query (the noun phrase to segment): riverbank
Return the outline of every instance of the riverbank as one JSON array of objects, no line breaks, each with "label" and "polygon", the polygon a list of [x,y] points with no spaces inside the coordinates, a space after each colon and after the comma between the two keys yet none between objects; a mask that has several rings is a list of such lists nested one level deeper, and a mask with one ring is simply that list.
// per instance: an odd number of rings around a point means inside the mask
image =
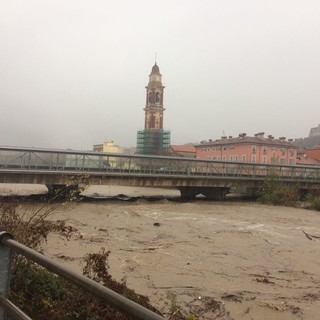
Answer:
[{"label": "riverbank", "polygon": [[[97,186],[93,185],[91,186],[87,186],[80,194],[84,201],[97,200],[131,200],[133,201],[139,198],[143,198],[152,200],[167,199],[175,199],[180,198],[180,191],[176,189],[155,188],[147,187],[139,187],[117,186],[113,185],[105,186]],[[5,199],[14,198],[28,201],[43,200],[48,191],[45,185],[29,184],[0,184],[0,198]]]}]

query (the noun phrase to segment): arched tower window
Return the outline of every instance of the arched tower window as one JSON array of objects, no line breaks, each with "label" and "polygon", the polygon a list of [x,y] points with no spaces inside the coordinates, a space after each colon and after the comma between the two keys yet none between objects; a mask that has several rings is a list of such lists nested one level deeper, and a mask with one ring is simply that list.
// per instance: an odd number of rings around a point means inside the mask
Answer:
[{"label": "arched tower window", "polygon": [[160,93],[158,92],[156,92],[156,103],[159,103],[160,101]]}]

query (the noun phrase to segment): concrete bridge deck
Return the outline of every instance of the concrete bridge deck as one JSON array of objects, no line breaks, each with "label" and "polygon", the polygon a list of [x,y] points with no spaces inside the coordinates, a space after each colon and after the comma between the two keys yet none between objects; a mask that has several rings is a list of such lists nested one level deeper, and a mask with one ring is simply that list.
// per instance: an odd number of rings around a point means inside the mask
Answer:
[{"label": "concrete bridge deck", "polygon": [[270,178],[276,179],[286,184],[295,184],[299,190],[320,190],[320,167],[292,166],[256,163],[221,161],[203,160],[192,158],[132,155],[90,152],[80,151],[6,147],[0,147],[0,183],[28,183],[43,184],[50,187],[63,185],[67,186],[90,185],[114,185],[175,188],[179,189],[183,197],[192,197],[200,193],[212,198],[222,198],[231,188],[254,194],[265,179]]}]

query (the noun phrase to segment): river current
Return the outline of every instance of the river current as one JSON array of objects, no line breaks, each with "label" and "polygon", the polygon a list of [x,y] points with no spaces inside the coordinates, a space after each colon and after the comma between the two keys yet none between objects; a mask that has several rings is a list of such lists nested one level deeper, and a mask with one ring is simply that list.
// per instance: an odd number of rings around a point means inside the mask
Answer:
[{"label": "river current", "polygon": [[[50,236],[44,252],[51,257],[76,271],[81,272],[83,256],[88,253],[97,252],[103,248],[111,251],[109,258],[110,274],[119,281],[125,281],[129,287],[149,297],[151,302],[162,311],[168,318],[175,304],[185,314],[197,314],[199,319],[319,319],[320,301],[320,239],[320,212],[298,208],[278,207],[252,202],[221,202],[198,200],[186,202],[171,201],[170,198],[178,194],[176,190],[162,191],[163,199],[152,201],[140,198],[135,201],[99,201],[61,204],[54,212],[50,219],[63,219],[81,232],[81,237],[75,237],[67,242],[55,235]],[[88,188],[85,192],[89,194],[102,195],[125,194],[131,196],[160,194],[157,190],[127,189],[122,193],[114,186]],[[305,235],[311,235],[311,239]]]}]

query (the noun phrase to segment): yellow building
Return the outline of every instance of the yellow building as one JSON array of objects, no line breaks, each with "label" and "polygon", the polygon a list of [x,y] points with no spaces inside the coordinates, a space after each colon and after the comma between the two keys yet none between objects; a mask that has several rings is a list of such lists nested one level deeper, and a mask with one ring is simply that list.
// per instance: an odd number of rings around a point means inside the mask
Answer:
[{"label": "yellow building", "polygon": [[101,144],[98,144],[93,146],[93,151],[98,152],[116,153],[123,153],[123,148],[117,145],[115,145],[113,141],[107,141]]},{"label": "yellow building", "polygon": [[[105,143],[99,144],[93,146],[93,151],[95,152],[114,153],[123,153],[123,148],[117,145],[115,145],[113,141],[106,141]],[[110,156],[106,156],[105,158],[104,156],[104,165],[111,168],[119,168],[123,167],[123,163],[124,161],[120,158]]]}]

